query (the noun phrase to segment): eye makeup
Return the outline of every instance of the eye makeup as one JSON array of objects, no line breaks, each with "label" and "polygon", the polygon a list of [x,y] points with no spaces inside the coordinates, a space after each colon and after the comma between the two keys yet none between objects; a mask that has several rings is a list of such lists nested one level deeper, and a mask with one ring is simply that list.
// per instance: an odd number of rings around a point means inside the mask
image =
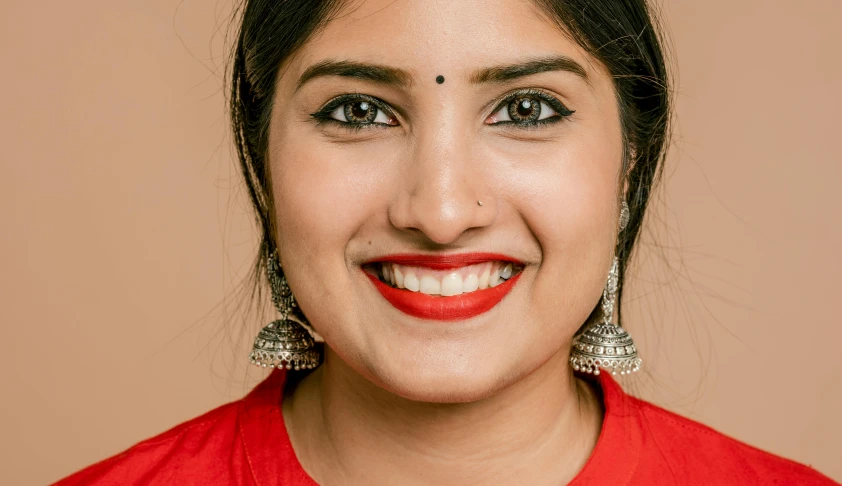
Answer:
[{"label": "eye makeup", "polygon": [[[319,125],[326,124],[331,124],[339,126],[346,129],[357,131],[361,129],[380,128],[386,128],[398,125],[393,113],[386,103],[379,99],[365,94],[343,94],[332,99],[316,112],[310,114],[311,117],[316,120]],[[344,121],[336,119],[332,116],[335,110],[344,105],[355,105],[361,109],[365,104],[369,105],[362,109],[373,112],[375,116],[370,116],[365,119],[369,121]],[[374,122],[378,110],[396,122],[390,123]],[[344,111],[346,118],[356,110],[350,109],[346,106]],[[354,118],[352,114],[349,118]]]},{"label": "eye makeup", "polygon": [[[357,131],[364,129],[387,128],[399,126],[393,110],[384,101],[369,95],[358,93],[347,93],[333,98],[317,111],[309,115],[320,125],[329,124],[348,130]],[[535,129],[558,122],[573,114],[576,110],[570,110],[554,96],[542,90],[534,88],[526,88],[507,93],[501,100],[495,103],[496,108],[485,120],[502,110],[507,108],[509,119],[496,121],[486,125],[522,129]],[[543,104],[555,111],[550,117],[540,118]],[[377,122],[378,111],[390,118],[388,123]],[[336,119],[335,112],[344,105],[343,116],[346,120]]]},{"label": "eye makeup", "polygon": [[[555,97],[542,90],[531,88],[517,90],[507,94],[496,104],[492,114],[485,119],[490,119],[496,114],[505,109],[510,120],[499,120],[487,125],[502,126],[529,129],[539,128],[544,125],[556,123],[573,114],[576,110],[571,110]],[[542,110],[541,105],[544,103],[556,113],[546,118],[540,118]]]}]

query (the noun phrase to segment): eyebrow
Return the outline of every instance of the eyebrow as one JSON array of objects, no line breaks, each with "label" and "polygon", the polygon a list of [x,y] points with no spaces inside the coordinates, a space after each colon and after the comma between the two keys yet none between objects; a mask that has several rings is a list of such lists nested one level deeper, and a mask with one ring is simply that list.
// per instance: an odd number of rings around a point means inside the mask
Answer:
[{"label": "eyebrow", "polygon": [[309,81],[319,77],[332,76],[347,77],[370,81],[380,84],[402,87],[407,87],[412,83],[412,77],[408,72],[401,69],[380,65],[349,61],[324,60],[313,65],[306,69],[299,79],[296,87],[296,91]]},{"label": "eyebrow", "polygon": [[587,82],[589,82],[585,69],[578,63],[569,57],[563,56],[552,56],[534,59],[527,62],[489,67],[477,71],[471,76],[470,81],[475,84],[490,83],[503,83],[523,77],[545,72],[558,71],[564,71],[572,73],[580,77]]},{"label": "eyebrow", "polygon": [[[340,61],[327,59],[319,62],[307,68],[299,78],[295,91],[299,90],[304,84],[319,77],[336,76],[352,78],[374,82],[380,84],[405,88],[412,84],[412,76],[405,70],[388,66],[352,61]],[[472,84],[503,83],[524,77],[545,72],[558,71],[570,72],[589,82],[585,69],[577,62],[567,56],[552,56],[529,60],[525,62],[487,67],[474,72],[469,79]]]}]

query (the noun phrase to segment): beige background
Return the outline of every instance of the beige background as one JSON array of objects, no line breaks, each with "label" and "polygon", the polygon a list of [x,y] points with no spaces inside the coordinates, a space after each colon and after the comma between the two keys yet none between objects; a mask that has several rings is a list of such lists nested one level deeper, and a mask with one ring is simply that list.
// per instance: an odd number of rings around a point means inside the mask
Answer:
[{"label": "beige background", "polygon": [[[261,375],[245,366],[246,345],[262,321],[237,322],[236,283],[252,253],[253,235],[228,142],[220,75],[229,1],[169,0],[130,2],[86,0],[75,2],[5,2],[0,21],[0,263],[0,484],[44,484],[244,393]],[[835,311],[840,297],[842,180],[840,137],[842,106],[842,3],[838,0],[777,1],[673,0],[664,4],[679,64],[677,132],[661,206],[642,245],[636,278],[629,283],[629,326],[643,350],[649,372],[629,385],[647,398],[764,449],[810,464],[842,481],[842,325]]]}]

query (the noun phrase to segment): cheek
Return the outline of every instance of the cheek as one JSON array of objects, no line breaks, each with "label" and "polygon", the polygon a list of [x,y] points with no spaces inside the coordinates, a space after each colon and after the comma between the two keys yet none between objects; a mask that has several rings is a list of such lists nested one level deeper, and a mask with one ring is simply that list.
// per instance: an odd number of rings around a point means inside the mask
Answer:
[{"label": "cheek", "polygon": [[617,177],[619,166],[612,151],[601,150],[597,147],[573,147],[564,153],[560,170],[541,177],[533,193],[535,197],[526,202],[523,213],[543,248],[544,260],[548,260],[560,253],[570,256],[587,250],[594,244],[613,240],[610,230],[616,206]]},{"label": "cheek", "polygon": [[521,215],[541,246],[543,264],[561,254],[568,258],[581,253],[588,253],[596,246],[604,249],[613,247],[618,204],[619,177],[623,155],[619,123],[606,123],[603,118],[574,122],[557,143],[535,148],[518,156],[517,164],[511,164],[513,154],[504,154],[511,168],[507,180],[511,203]]},{"label": "cheek", "polygon": [[283,258],[326,258],[333,265],[336,260],[344,261],[345,246],[357,230],[370,218],[378,206],[384,204],[384,199],[370,189],[378,186],[386,175],[372,170],[370,161],[377,150],[371,147],[355,149],[324,143],[312,143],[312,137],[294,132],[286,132],[281,128],[273,139],[270,158],[278,241]]},{"label": "cheek", "polygon": [[342,347],[343,337],[335,335],[337,330],[333,323],[352,320],[350,310],[355,308],[355,295],[347,289],[355,288],[354,279],[359,268],[351,265],[348,256],[348,246],[366,225],[385,211],[387,194],[382,189],[391,175],[382,163],[384,148],[362,144],[351,147],[314,140],[312,133],[306,134],[278,123],[273,133],[270,149],[271,178],[277,229],[276,237],[282,266],[301,308],[321,335]]},{"label": "cheek", "polygon": [[[616,204],[613,196],[616,185],[616,173],[589,167],[573,167],[563,172],[564,178],[548,181],[541,198],[545,204],[529,207],[524,213],[542,248],[542,262],[535,283],[531,307],[542,316],[537,318],[542,322],[558,322],[557,316],[563,316],[565,333],[574,332],[586,318],[599,297],[611,260],[616,236],[613,230],[613,215]],[[587,162],[602,162],[601,166],[611,166],[604,160],[600,161],[592,159]]]},{"label": "cheek", "polygon": [[616,241],[619,179],[623,155],[619,123],[605,123],[605,119],[583,120],[554,148],[531,155],[532,165],[525,162],[512,177],[514,204],[540,246],[541,261],[530,296],[530,308],[538,322],[548,323],[567,338],[586,318],[599,298],[610,266]]}]

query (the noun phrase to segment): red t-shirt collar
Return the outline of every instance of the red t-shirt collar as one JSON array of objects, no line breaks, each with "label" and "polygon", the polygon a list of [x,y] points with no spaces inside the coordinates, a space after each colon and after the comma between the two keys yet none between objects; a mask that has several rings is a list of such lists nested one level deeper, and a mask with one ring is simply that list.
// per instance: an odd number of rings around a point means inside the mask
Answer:
[{"label": "red t-shirt collar", "polygon": [[[281,404],[287,375],[285,371],[275,370],[242,401],[239,417],[239,430],[247,458],[255,483],[261,486],[317,486],[316,482],[306,473],[295,455],[283,419]],[[585,466],[569,485],[577,486],[611,484],[620,485],[628,483],[638,463],[642,440],[640,419],[632,400],[608,373],[602,373],[597,380],[602,392],[605,411],[602,429],[595,448]]]}]

